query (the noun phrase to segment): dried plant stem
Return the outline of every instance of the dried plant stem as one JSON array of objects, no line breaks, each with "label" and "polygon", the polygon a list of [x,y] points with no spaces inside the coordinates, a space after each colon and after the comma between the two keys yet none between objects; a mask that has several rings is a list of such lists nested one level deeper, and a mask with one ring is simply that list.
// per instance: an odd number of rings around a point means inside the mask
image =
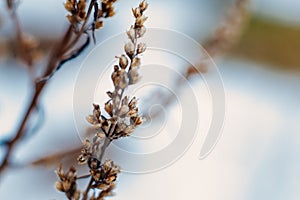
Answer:
[{"label": "dried plant stem", "polygon": [[[25,128],[29,120],[32,113],[35,109],[41,93],[42,93],[43,89],[46,85],[48,81],[45,81],[41,82],[36,82],[35,87],[34,93],[30,101],[30,103],[21,122],[20,126],[19,126],[15,135],[11,140],[6,142],[6,153],[0,167],[0,174],[7,168],[9,163],[9,159],[12,153],[12,151],[14,147],[21,138],[23,137]],[[53,68],[55,68],[60,57],[62,56],[63,52],[59,51],[60,47],[64,46],[65,42],[68,42],[71,32],[71,26],[70,26],[65,34],[62,41],[57,47],[51,57],[43,76],[48,76],[50,72],[51,73]]]},{"label": "dried plant stem", "polygon": [[[102,162],[104,155],[106,151],[106,150],[110,144],[112,140],[105,136],[104,143],[102,147],[101,148],[101,153],[99,157],[99,161]],[[88,194],[92,186],[93,182],[94,182],[93,177],[90,177],[90,180],[86,189],[84,193],[83,194],[83,200],[87,200],[88,196]],[[115,123],[110,127],[108,136],[109,135],[112,135],[114,132],[116,127],[116,123]],[[117,116],[120,109],[121,101],[120,102],[117,108],[116,114]],[[123,88],[120,95],[120,99],[122,99],[125,90]]]},{"label": "dried plant stem", "polygon": [[[79,31],[74,38],[72,38],[75,27],[75,22],[70,24],[62,39],[55,47],[52,51],[50,55],[49,61],[44,71],[44,72],[40,78],[37,78],[35,82],[34,93],[29,101],[30,103],[20,124],[15,135],[11,139],[4,142],[4,144],[6,147],[6,151],[4,157],[0,166],[0,175],[8,167],[9,163],[9,159],[15,146],[24,136],[26,131],[26,127],[31,116],[33,112],[37,107],[38,102],[44,88],[47,84],[49,80],[61,66],[61,65],[70,60],[76,57],[86,48],[89,43],[90,36],[85,32],[88,30],[88,23],[93,7],[95,6],[96,0],[91,0],[86,17],[84,17],[84,20]],[[17,35],[18,42],[23,45],[23,41],[22,34],[20,26],[19,21],[15,12],[14,7],[15,2],[11,0],[7,0],[7,5],[8,9],[12,11],[13,17],[15,23]],[[86,42],[77,49],[72,51],[70,55],[66,54],[74,48],[78,43],[83,34],[87,34],[87,38]],[[27,53],[25,46],[19,46],[22,54],[27,60],[28,65],[32,63],[31,59]],[[98,19],[103,16],[99,16],[98,18]]]},{"label": "dried plant stem", "polygon": [[[83,24],[80,30],[75,37],[71,43],[64,48],[64,51],[67,51],[73,47],[78,42],[82,35],[86,30],[86,25],[87,27],[88,20],[85,20],[83,23]],[[89,19],[90,15],[91,15],[92,9],[94,5],[97,1],[98,0],[92,0],[90,4],[89,5],[88,11],[87,14],[86,19]]]}]

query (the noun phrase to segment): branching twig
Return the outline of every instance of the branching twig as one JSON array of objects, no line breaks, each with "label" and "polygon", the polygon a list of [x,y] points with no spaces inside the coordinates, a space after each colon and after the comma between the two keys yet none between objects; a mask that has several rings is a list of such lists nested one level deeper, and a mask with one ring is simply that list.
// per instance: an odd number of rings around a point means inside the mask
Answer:
[{"label": "branching twig", "polygon": [[[138,39],[144,35],[146,29],[143,24],[148,19],[142,13],[147,9],[148,5],[146,1],[142,1],[137,8],[132,10],[135,18],[135,23],[130,28],[127,34],[130,41],[125,44],[124,48],[126,55],[124,54],[119,57],[119,64],[114,66],[114,70],[111,76],[114,86],[114,92],[106,92],[110,99],[105,104],[104,108],[109,117],[108,118],[101,114],[101,110],[99,105],[94,104],[93,114],[87,117],[87,121],[95,127],[96,133],[90,142],[87,138],[84,143],[84,147],[81,151],[81,154],[78,158],[79,164],[87,164],[90,170],[90,175],[90,179],[86,188],[82,193],[82,200],[87,200],[91,189],[100,190],[98,194],[95,191],[91,199],[103,199],[103,197],[110,195],[114,187],[114,183],[121,169],[110,160],[102,161],[106,150],[111,142],[122,137],[130,136],[133,132],[142,122],[142,118],[138,113],[137,102],[134,96],[129,102],[129,97],[123,95],[128,86],[136,83],[140,77],[138,72],[141,62],[139,57],[146,49],[145,43],[138,43]],[[63,173],[60,166],[57,175],[61,179],[56,184],[56,188],[60,191],[65,193],[68,198],[73,199],[78,199],[81,193],[77,188],[75,170],[72,166],[67,174]],[[80,176],[88,179],[89,175]]]},{"label": "branching twig", "polygon": [[[237,41],[243,29],[243,26],[246,20],[247,16],[246,7],[249,0],[236,0],[234,8],[230,10],[229,15],[219,28],[217,28],[213,36],[206,41],[203,46],[207,53],[203,54],[214,58],[221,55],[225,54]],[[181,78],[175,80],[174,85],[174,92],[179,95],[184,84],[181,84],[184,79],[189,79],[195,75],[201,73],[206,73],[208,69],[207,68],[207,63],[204,62],[210,58],[206,57],[203,57],[203,63],[199,63],[197,66],[187,66],[184,73],[184,77],[179,77]],[[160,91],[154,91],[159,94],[160,103],[162,102],[161,106],[165,108],[171,105],[175,101],[175,96],[171,94],[171,95],[164,93]],[[150,121],[156,117],[160,116],[161,112],[159,111],[154,111],[150,117],[150,113],[145,113],[144,117],[146,121]],[[153,94],[150,95],[153,96]]]},{"label": "branching twig", "polygon": [[[9,159],[12,153],[15,146],[24,136],[26,126],[30,118],[32,113],[36,108],[40,95],[47,84],[50,77],[54,75],[57,70],[65,63],[70,60],[76,58],[88,45],[90,40],[88,36],[86,41],[80,48],[76,49],[69,55],[66,54],[76,45],[83,34],[87,31],[88,27],[88,23],[91,11],[96,0],[91,0],[89,7],[88,16],[78,15],[80,12],[84,14],[85,5],[85,1],[73,2],[68,0],[65,6],[73,15],[68,17],[68,19],[73,19],[74,21],[70,20],[71,24],[65,33],[61,41],[56,45],[52,51],[50,56],[49,61],[41,77],[36,79],[34,93],[31,98],[29,102],[30,102],[28,107],[15,135],[11,139],[6,141],[4,144],[6,147],[6,151],[4,157],[0,166],[0,174],[8,167],[9,163]],[[17,29],[17,34],[21,45],[22,43],[22,36],[18,20],[15,14],[14,15],[15,22]],[[80,30],[76,35],[74,39],[72,39],[74,27],[78,25],[80,19],[84,20]],[[14,7],[13,0],[7,0],[7,6],[11,11]],[[74,13],[72,9],[78,9]],[[22,47],[23,51],[26,51],[26,49]],[[112,4],[110,4],[112,10],[113,9]],[[79,5],[74,5],[75,2]],[[12,12],[15,13],[15,11]]]}]

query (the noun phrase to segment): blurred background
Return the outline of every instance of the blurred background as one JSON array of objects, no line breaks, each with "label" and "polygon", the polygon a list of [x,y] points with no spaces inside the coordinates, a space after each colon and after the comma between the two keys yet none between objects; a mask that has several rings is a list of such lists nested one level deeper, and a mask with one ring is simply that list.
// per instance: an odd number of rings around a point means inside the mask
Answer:
[{"label": "blurred background", "polygon": [[[235,8],[235,0],[163,0],[165,1],[149,0],[148,20],[147,27],[172,29],[185,34],[204,46],[214,37],[219,27],[229,25],[227,17],[237,20],[243,16],[241,25],[233,27],[235,37],[230,38],[229,47],[213,55],[223,80],[226,97],[226,118],[221,138],[211,154],[202,161],[197,158],[206,134],[200,133],[186,153],[174,164],[158,172],[139,175],[122,173],[117,184],[116,195],[110,199],[188,199],[231,200],[236,199],[255,200],[253,199],[294,200],[299,199],[300,193],[300,135],[300,90],[300,0],[250,0],[246,8],[249,13],[245,15],[231,16]],[[77,157],[73,150],[82,144],[74,123],[73,108],[73,92],[77,74],[82,61],[94,47],[92,43],[79,57],[65,65],[49,83],[40,100],[44,119],[40,122],[41,126],[35,134],[27,137],[18,144],[13,155],[16,166],[7,170],[0,180],[0,199],[65,199],[64,194],[57,192],[54,187],[56,163],[31,163],[45,156],[70,150],[73,157],[57,159],[69,163]],[[30,69],[18,57],[13,23],[6,9],[5,1],[0,2],[0,139],[13,137],[32,92]],[[28,0],[20,2],[17,10],[23,31],[37,40],[40,48],[34,70],[40,70],[45,64],[41,58],[60,37],[67,27],[66,13],[61,0]],[[128,29],[133,20],[130,10],[140,2],[119,0],[116,6],[116,15],[105,22],[104,28],[96,32],[97,44]],[[199,85],[199,97],[202,91],[200,82],[196,82],[195,86]],[[205,108],[206,100],[198,103]],[[2,156],[5,148],[1,147],[0,151]],[[79,184],[85,185],[84,181]]]}]

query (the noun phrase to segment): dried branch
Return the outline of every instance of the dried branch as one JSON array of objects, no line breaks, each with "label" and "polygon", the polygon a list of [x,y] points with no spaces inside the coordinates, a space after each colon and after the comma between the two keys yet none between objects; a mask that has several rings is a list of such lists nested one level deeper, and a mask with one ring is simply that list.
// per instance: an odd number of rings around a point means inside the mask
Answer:
[{"label": "dried branch", "polygon": [[[138,7],[132,10],[135,20],[134,26],[133,24],[127,33],[129,40],[124,46],[125,54],[118,57],[119,61],[118,65],[114,65],[113,71],[111,76],[114,87],[114,92],[107,92],[109,99],[104,105],[104,109],[107,115],[103,115],[99,105],[93,103],[93,113],[87,117],[87,121],[94,126],[96,132],[92,140],[86,139],[84,143],[84,147],[81,151],[81,154],[78,159],[79,164],[87,164],[90,170],[90,176],[87,175],[79,177],[90,178],[88,185],[82,194],[82,200],[87,200],[89,197],[90,190],[99,190],[99,193],[94,192],[90,199],[101,199],[112,194],[112,191],[115,186],[115,182],[120,171],[120,167],[116,165],[110,160],[102,161],[106,150],[111,142],[122,137],[130,136],[138,126],[142,123],[142,119],[138,112],[137,101],[134,96],[129,102],[129,97],[124,95],[125,90],[131,85],[136,83],[140,78],[138,71],[141,65],[141,61],[139,57],[146,49],[145,43],[138,43],[138,39],[142,37],[146,30],[144,24],[147,19],[143,14],[149,5],[143,0]],[[60,173],[62,167],[59,167],[58,176],[61,179],[56,184],[58,190],[65,193],[69,199],[79,199],[78,194],[82,193],[76,189],[76,175],[69,177]],[[72,166],[69,171],[72,171],[72,176],[76,172]]]},{"label": "dried branch", "polygon": [[[207,40],[203,46],[206,51],[207,52],[203,55],[207,55],[213,58],[224,54],[236,43],[243,30],[243,25],[245,24],[247,17],[247,12],[246,7],[249,0],[236,0],[235,7],[231,9],[228,16],[221,26],[217,28],[213,36]],[[202,57],[203,62],[195,66],[187,66],[184,73],[184,77],[181,77],[174,82],[175,87],[174,88],[176,94],[180,94],[183,85],[182,83],[185,79],[189,79],[195,75],[201,73],[206,73],[208,69],[207,70],[207,65],[206,60],[211,58],[206,57]],[[158,94],[162,106],[166,108],[175,101],[175,95],[168,95],[160,91],[156,91]],[[150,115],[148,112],[143,117],[147,120],[145,121],[150,121],[156,117],[160,116],[161,112],[160,111],[156,111]],[[153,99],[153,94],[151,94],[151,99]]]},{"label": "dried branch", "polygon": [[[86,48],[89,43],[89,36],[84,44],[80,47],[74,50],[73,49],[77,44],[82,35],[87,33],[89,27],[88,23],[90,18],[90,14],[95,3],[94,0],[91,1],[89,7],[88,13],[86,16],[85,13],[86,1],[81,0],[77,1],[72,0],[68,0],[65,4],[65,8],[72,14],[67,16],[71,24],[65,33],[61,40],[53,49],[50,56],[49,61],[41,77],[37,78],[35,84],[34,93],[30,100],[30,103],[20,124],[15,135],[9,140],[5,141],[6,151],[4,157],[0,166],[0,175],[8,166],[10,157],[16,144],[24,137],[25,133],[25,128],[33,112],[36,108],[40,95],[47,84],[49,80],[60,67],[65,63],[70,60],[75,58]],[[14,6],[14,2],[7,0],[7,7],[11,10]],[[115,1],[110,1],[109,5],[112,11],[113,9],[113,5]],[[103,0],[103,4],[107,4],[107,1]],[[17,29],[18,34],[20,34],[21,30]],[[76,32],[78,27],[80,27],[80,31]],[[107,10],[101,12],[107,13],[109,11]],[[100,20],[102,15],[97,19]],[[73,34],[76,34],[74,38],[73,39]],[[71,51],[71,54],[67,53]]]}]

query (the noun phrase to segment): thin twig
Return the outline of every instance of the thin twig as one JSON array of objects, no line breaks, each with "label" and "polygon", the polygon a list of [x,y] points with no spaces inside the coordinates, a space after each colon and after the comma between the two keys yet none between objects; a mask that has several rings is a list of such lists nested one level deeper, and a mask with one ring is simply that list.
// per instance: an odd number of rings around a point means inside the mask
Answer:
[{"label": "thin twig", "polygon": [[[42,76],[36,81],[34,93],[29,101],[29,105],[21,122],[14,137],[9,140],[5,143],[6,149],[6,153],[5,151],[4,157],[0,166],[0,174],[8,167],[9,163],[9,159],[12,153],[14,146],[23,138],[25,131],[24,131],[32,113],[36,108],[40,95],[48,82],[49,78],[60,68],[62,64],[76,57],[86,48],[89,43],[89,36],[84,44],[77,51],[73,52],[70,57],[64,58],[65,53],[69,51],[75,45],[76,45],[79,40],[86,29],[86,25],[89,19],[95,0],[92,0],[89,6],[88,14],[82,26],[80,32],[76,36],[74,40],[71,40],[72,36],[73,29],[72,25],[69,26],[62,39],[56,46],[51,53],[49,61]],[[8,0],[7,3],[8,8],[11,9],[13,6],[13,2]],[[18,36],[20,40],[21,34],[19,29],[17,29]],[[19,28],[18,21],[16,21],[17,27]],[[14,17],[15,20],[18,18]]]}]

